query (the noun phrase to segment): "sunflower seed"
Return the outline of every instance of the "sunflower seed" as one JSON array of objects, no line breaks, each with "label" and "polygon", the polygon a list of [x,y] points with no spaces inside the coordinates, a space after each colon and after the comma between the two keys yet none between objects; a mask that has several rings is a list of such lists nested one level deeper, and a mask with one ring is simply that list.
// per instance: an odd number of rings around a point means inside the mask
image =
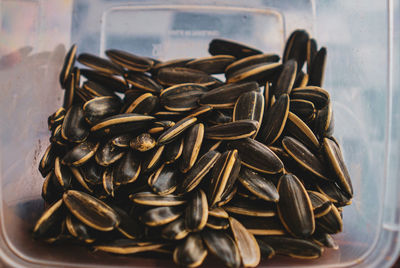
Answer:
[{"label": "sunflower seed", "polygon": [[131,148],[141,152],[145,152],[150,150],[154,148],[156,144],[156,142],[154,138],[149,134],[147,133],[143,133],[138,136],[130,141],[130,146]]},{"label": "sunflower seed", "polygon": [[132,151],[128,151],[113,168],[113,176],[115,185],[127,184],[130,183],[134,182],[138,178],[141,171],[141,167],[140,158],[139,160]]},{"label": "sunflower seed", "polygon": [[148,184],[154,192],[160,195],[166,195],[171,193],[174,192],[178,184],[177,180],[178,172],[171,166],[169,166],[164,164],[148,177]]},{"label": "sunflower seed", "polygon": [[186,237],[189,233],[185,226],[185,221],[182,217],[170,223],[164,227],[161,234],[163,238],[170,240],[180,240]]},{"label": "sunflower seed", "polygon": [[104,59],[94,55],[86,53],[83,53],[78,56],[77,60],[82,64],[92,68],[98,71],[109,74],[122,74],[123,72],[121,68],[115,64],[106,59]]},{"label": "sunflower seed", "polygon": [[204,230],[202,234],[203,239],[207,247],[210,252],[221,260],[226,266],[231,267],[240,267],[241,261],[239,251],[233,239],[229,235],[222,231],[210,230]]},{"label": "sunflower seed", "polygon": [[205,72],[209,74],[216,74],[223,73],[228,65],[229,65],[235,61],[235,57],[230,55],[215,55],[215,56],[200,58],[195,59],[187,63],[186,62],[186,67],[189,68],[196,69]]},{"label": "sunflower seed", "polygon": [[272,63],[277,62],[280,60],[280,56],[275,54],[258,54],[256,55],[250,56],[234,61],[233,63],[226,67],[225,71],[226,77],[231,77],[233,73],[234,73],[239,70],[247,67],[250,66],[262,63]]},{"label": "sunflower seed", "polygon": [[160,226],[165,225],[177,219],[182,213],[182,212],[179,208],[173,207],[156,207],[158,208],[153,208],[147,211],[141,215],[141,221],[145,224],[149,226]]},{"label": "sunflower seed", "polygon": [[248,46],[244,44],[239,43],[235,41],[222,39],[213,39],[209,44],[209,48],[208,50],[211,55],[231,55],[239,59],[250,56],[255,55],[263,53],[262,52],[254,48]]},{"label": "sunflower seed", "polygon": [[85,141],[89,134],[89,129],[85,120],[83,109],[78,105],[72,105],[68,110],[65,116],[61,129],[61,134],[64,139],[72,142],[79,143]]},{"label": "sunflower seed", "polygon": [[232,121],[249,120],[253,120],[258,122],[257,132],[252,137],[256,136],[259,129],[261,125],[263,119],[264,107],[264,98],[262,94],[258,92],[253,91],[251,92],[247,92],[242,94],[237,100],[234,107]]},{"label": "sunflower seed", "polygon": [[124,156],[125,152],[123,149],[114,145],[111,139],[101,146],[97,151],[95,155],[95,159],[98,164],[102,166],[108,166],[116,162]]},{"label": "sunflower seed", "polygon": [[96,152],[99,146],[98,142],[96,143],[88,141],[86,141],[77,145],[65,154],[62,160],[62,164],[67,165],[78,166],[82,165],[88,161]]},{"label": "sunflower seed", "polygon": [[279,194],[275,186],[271,181],[264,178],[258,174],[245,167],[242,167],[238,177],[238,179],[244,187],[256,196],[266,201],[278,202],[279,198]]},{"label": "sunflower seed", "polygon": [[70,75],[74,65],[76,58],[76,54],[77,48],[76,44],[73,44],[70,48],[66,55],[65,54],[64,63],[62,69],[59,76],[59,81],[62,88],[65,88],[66,83],[68,78]]},{"label": "sunflower seed", "polygon": [[296,237],[307,237],[313,234],[315,228],[315,224],[313,211],[311,201],[304,187],[297,177],[291,174],[287,174],[280,177],[277,187],[280,197],[277,207],[278,214],[281,221],[287,231]]},{"label": "sunflower seed", "polygon": [[201,122],[189,128],[186,132],[184,142],[184,146],[181,159],[179,165],[181,173],[186,173],[192,168],[196,161],[201,147],[204,135],[204,126]]},{"label": "sunflower seed", "polygon": [[108,58],[109,58],[116,64],[131,71],[135,71],[142,72],[148,71],[153,66],[153,62],[150,60],[146,58],[135,55],[125,51],[113,49],[109,50],[106,50],[105,52]]},{"label": "sunflower seed", "polygon": [[218,83],[219,80],[213,77],[202,71],[197,70],[183,67],[166,67],[160,69],[157,74],[157,78],[159,83],[164,86],[171,86],[179,84],[188,83],[194,83],[199,84],[203,86],[209,86]]},{"label": "sunflower seed", "polygon": [[158,144],[161,145],[166,144],[173,141],[176,138],[183,132],[188,128],[195,124],[198,118],[194,117],[189,117],[191,118],[186,118],[179,121],[172,127],[167,130],[160,135],[157,141]]},{"label": "sunflower seed", "polygon": [[86,120],[89,124],[93,124],[100,120],[119,113],[121,106],[120,99],[112,96],[106,96],[102,97],[97,97],[90,100],[86,102],[83,106],[83,110]]},{"label": "sunflower seed", "polygon": [[138,72],[128,72],[126,78],[127,82],[135,88],[151,92],[152,93],[160,93],[163,88],[163,87],[150,77],[145,74]]},{"label": "sunflower seed", "polygon": [[175,263],[180,266],[191,267],[197,267],[201,265],[206,257],[208,252],[203,243],[201,236],[198,234],[190,234],[185,241],[176,247],[173,254],[173,259]]},{"label": "sunflower seed", "polygon": [[280,173],[283,169],[283,164],[281,160],[265,145],[255,140],[249,138],[238,140],[229,142],[229,147],[238,150],[239,154],[242,164],[256,171],[269,174],[275,174]]},{"label": "sunflower seed", "polygon": [[133,194],[128,197],[136,204],[150,206],[176,206],[184,204],[186,202],[184,198],[178,196],[172,195],[161,195],[149,192],[138,192],[140,193]]},{"label": "sunflower seed", "polygon": [[238,221],[235,218],[229,217],[229,221],[231,230],[240,254],[241,259],[244,267],[255,267],[259,264],[261,257],[260,249],[258,244],[253,234],[249,233],[247,229]]},{"label": "sunflower seed", "polygon": [[224,153],[219,157],[214,166],[211,179],[210,190],[208,196],[208,200],[211,208],[215,206],[218,202],[222,200],[222,195],[225,189],[232,186],[236,180],[240,170],[240,160],[237,150],[231,150]]},{"label": "sunflower seed", "polygon": [[246,138],[254,135],[258,128],[258,122],[253,120],[238,120],[233,122],[221,124],[209,127],[205,129],[205,138],[209,139],[220,140],[236,140]]},{"label": "sunflower seed", "polygon": [[55,233],[57,233],[57,226],[59,226],[61,222],[63,214],[64,208],[62,199],[60,199],[49,207],[41,216],[36,223],[33,229],[33,233],[35,238],[49,237],[54,236]]},{"label": "sunflower seed", "polygon": [[276,254],[289,256],[294,258],[305,259],[312,259],[319,258],[323,252],[323,248],[312,242],[307,240],[295,238],[287,237],[263,237],[262,240],[269,245],[275,250]]},{"label": "sunflower seed", "polygon": [[118,216],[113,209],[103,202],[96,198],[85,193],[74,190],[70,190],[65,192],[63,196],[63,201],[65,205],[72,214],[83,223],[94,229],[101,231],[110,231],[114,229],[119,224],[119,220]]}]

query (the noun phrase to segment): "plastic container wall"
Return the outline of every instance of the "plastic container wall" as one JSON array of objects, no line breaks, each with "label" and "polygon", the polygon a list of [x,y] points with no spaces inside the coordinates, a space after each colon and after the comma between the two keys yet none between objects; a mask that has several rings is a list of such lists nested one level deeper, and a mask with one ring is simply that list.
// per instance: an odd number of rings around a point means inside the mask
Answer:
[{"label": "plastic container wall", "polygon": [[220,37],[244,42],[268,52],[282,52],[285,40],[294,29],[305,28],[318,40],[319,45],[328,47],[328,59],[324,86],[331,94],[336,125],[334,134],[340,141],[353,181],[355,196],[352,205],[344,209],[344,232],[335,236],[341,248],[337,251],[325,250],[322,258],[313,261],[297,260],[281,257],[262,263],[263,266],[305,266],[342,267],[356,266],[389,267],[395,260],[399,251],[399,177],[400,98],[399,93],[399,18],[393,15],[399,12],[398,1],[324,1],[302,0],[229,1],[225,0],[153,1],[108,1],[0,0],[0,241],[0,256],[4,263],[14,266],[60,266],[64,267],[139,266],[169,266],[171,262],[147,258],[115,256],[91,252],[77,246],[64,246],[46,245],[31,238],[30,230],[43,209],[40,193],[43,180],[37,170],[38,162],[48,144],[47,118],[62,102],[63,93],[58,84],[58,75],[66,49],[73,43],[78,43],[78,53],[87,52],[102,55],[105,49],[117,48],[165,60],[173,58],[206,56],[209,40]]}]

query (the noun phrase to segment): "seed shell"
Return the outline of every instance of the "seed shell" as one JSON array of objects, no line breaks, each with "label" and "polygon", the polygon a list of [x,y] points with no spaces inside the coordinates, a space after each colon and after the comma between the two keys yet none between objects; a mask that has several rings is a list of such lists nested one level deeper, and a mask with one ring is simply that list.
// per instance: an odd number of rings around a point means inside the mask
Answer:
[{"label": "seed shell", "polygon": [[313,234],[315,228],[315,224],[313,211],[311,201],[304,187],[297,177],[291,174],[281,175],[277,187],[280,197],[277,207],[278,214],[281,221],[287,231],[296,237],[307,237]]},{"label": "seed shell", "polygon": [[119,224],[119,220],[118,216],[113,209],[103,202],[96,198],[85,193],[74,190],[70,190],[65,192],[63,196],[63,201],[65,205],[72,214],[82,222],[90,227],[100,231],[110,231],[114,229]]}]

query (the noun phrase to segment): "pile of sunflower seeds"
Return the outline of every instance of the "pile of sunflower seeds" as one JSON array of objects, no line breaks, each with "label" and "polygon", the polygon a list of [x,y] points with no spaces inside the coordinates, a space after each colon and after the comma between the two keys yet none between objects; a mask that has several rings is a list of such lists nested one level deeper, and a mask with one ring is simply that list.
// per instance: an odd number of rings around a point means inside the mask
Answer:
[{"label": "pile of sunflower seeds", "polygon": [[[316,41],[304,30],[297,30],[288,37],[282,58],[275,54],[264,54],[258,50],[229,40],[215,39],[209,43],[209,57],[194,59],[177,59],[163,62],[114,49],[106,51],[107,59],[84,53],[77,56],[77,61],[89,69],[74,67],[77,48],[74,44],[67,54],[60,76],[60,82],[65,91],[63,106],[48,118],[48,125],[51,132],[50,144],[39,164],[39,170],[45,179],[42,192],[47,208],[33,228],[34,237],[50,243],[72,241],[88,245],[95,250],[119,254],[131,254],[151,251],[172,259],[177,265],[194,267],[202,264],[208,253],[213,254],[229,267],[256,267],[262,258],[270,258],[276,254],[308,259],[320,257],[325,247],[338,249],[331,235],[342,231],[342,208],[350,203],[354,192],[338,141],[332,136],[334,127],[330,94],[322,88],[327,51],[324,47],[318,49]],[[225,74],[226,82],[216,78],[214,74]]]}]

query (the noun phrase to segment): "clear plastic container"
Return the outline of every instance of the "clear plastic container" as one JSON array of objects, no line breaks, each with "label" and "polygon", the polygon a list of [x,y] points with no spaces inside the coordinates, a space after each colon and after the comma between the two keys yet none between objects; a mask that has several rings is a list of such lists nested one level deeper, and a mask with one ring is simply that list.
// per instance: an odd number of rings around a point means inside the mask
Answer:
[{"label": "clear plastic container", "polygon": [[[322,258],[311,261],[280,257],[260,264],[273,266],[374,267],[389,267],[396,260],[399,250],[399,151],[400,120],[399,69],[399,15],[399,0],[378,1],[374,0],[340,1],[290,0],[229,1],[223,0],[125,1],[0,0],[0,235],[0,258],[5,265],[34,267],[53,266],[69,267],[138,266],[170,266],[172,262],[134,257],[122,257],[90,252],[79,246],[63,246],[47,245],[33,240],[29,234],[33,223],[44,209],[40,194],[43,180],[37,170],[38,162],[48,143],[47,118],[62,102],[62,93],[58,84],[58,75],[65,52],[72,43],[78,43],[78,52],[89,52],[101,55],[106,48],[118,48],[164,60],[179,57],[206,56],[209,40],[220,37],[244,42],[268,52],[282,52],[285,40],[294,29],[306,28],[322,45],[328,47],[328,60],[324,87],[331,92],[336,124],[335,135],[341,143],[355,189],[353,204],[344,209],[344,232],[335,236],[341,248],[337,251],[325,250]],[[215,263],[207,262],[210,267]]]}]

